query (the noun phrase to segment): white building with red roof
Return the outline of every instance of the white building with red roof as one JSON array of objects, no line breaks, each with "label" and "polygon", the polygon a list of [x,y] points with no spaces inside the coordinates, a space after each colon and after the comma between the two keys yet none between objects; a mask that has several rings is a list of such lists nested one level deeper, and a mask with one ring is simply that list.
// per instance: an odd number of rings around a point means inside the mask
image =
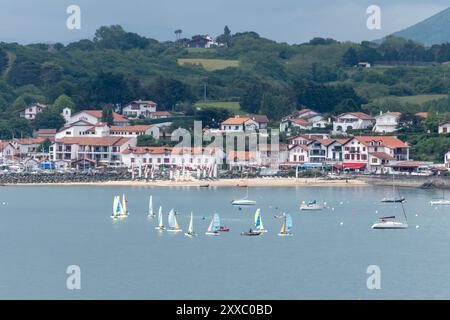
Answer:
[{"label": "white building with red roof", "polygon": [[373,117],[364,113],[360,112],[348,112],[337,116],[333,123],[333,132],[346,132],[350,130],[358,130],[372,128],[376,121]]},{"label": "white building with red roof", "polygon": [[[102,121],[102,117],[103,111],[101,110],[84,110],[72,115],[67,115],[68,120],[67,123],[69,125],[81,121],[83,121],[94,125]],[[113,119],[114,125],[119,126],[125,126],[129,124],[129,121],[119,114],[113,111]]]},{"label": "white building with red roof", "polygon": [[8,160],[13,160],[17,153],[17,149],[14,146],[10,141],[0,141],[0,162],[4,162]]},{"label": "white building with red roof", "polygon": [[56,139],[54,144],[50,148],[50,159],[54,161],[62,160],[75,161],[83,159],[94,161],[98,165],[117,166],[122,164],[122,152],[128,148],[136,146],[137,138],[117,137],[67,137],[60,139]]},{"label": "white building with red roof", "polygon": [[381,112],[376,118],[375,116],[376,122],[373,129],[374,132],[383,133],[390,133],[394,132],[398,130],[399,121],[401,116],[401,112],[387,112],[385,113]]},{"label": "white building with red roof", "polygon": [[136,100],[130,102],[122,109],[122,113],[124,117],[136,119],[141,118],[151,118],[151,114],[157,111],[157,106],[158,106],[156,102],[149,100]]},{"label": "white building with red roof", "polygon": [[409,161],[409,146],[405,143],[397,138],[392,136],[357,136],[350,139],[344,144],[343,159],[342,167],[345,169],[362,170],[366,169],[376,173],[386,173],[391,161]]},{"label": "white building with red roof", "polygon": [[257,121],[256,121],[255,117],[247,116],[242,116],[238,115],[230,118],[221,123],[221,130],[225,132],[229,132],[233,133],[240,132],[255,132],[255,131],[260,129],[261,125],[261,123]]}]

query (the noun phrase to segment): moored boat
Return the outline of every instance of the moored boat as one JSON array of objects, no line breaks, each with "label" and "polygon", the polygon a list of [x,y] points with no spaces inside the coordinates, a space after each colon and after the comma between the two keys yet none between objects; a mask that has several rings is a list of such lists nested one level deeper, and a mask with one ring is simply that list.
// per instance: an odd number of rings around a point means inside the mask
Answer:
[{"label": "moored boat", "polygon": [[319,203],[315,200],[307,202],[303,201],[300,206],[300,210],[307,211],[319,211],[323,209],[323,205]]}]

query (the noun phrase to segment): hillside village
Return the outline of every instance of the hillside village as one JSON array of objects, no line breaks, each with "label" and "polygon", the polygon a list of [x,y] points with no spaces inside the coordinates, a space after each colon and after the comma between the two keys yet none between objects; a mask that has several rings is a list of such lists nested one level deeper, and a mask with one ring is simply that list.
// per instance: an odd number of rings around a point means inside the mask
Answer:
[{"label": "hillside village", "polygon": [[[293,170],[302,172],[314,170],[333,173],[414,174],[439,174],[450,169],[450,149],[440,163],[417,161],[410,156],[410,146],[395,135],[400,127],[401,112],[381,112],[376,117],[360,112],[348,112],[332,117],[306,108],[296,111],[276,122],[261,114],[235,115],[217,124],[217,128],[203,127],[203,134],[224,136],[244,134],[249,137],[267,138],[271,129],[278,130],[285,139],[278,144],[259,143],[253,148],[227,150],[223,147],[209,146],[188,148],[175,146],[178,141],[169,140],[175,131],[169,131],[173,124],[173,116],[170,112],[158,110],[158,104],[148,100],[129,101],[121,110],[110,111],[110,123],[104,122],[108,115],[108,110],[82,110],[73,114],[71,108],[64,108],[61,114],[66,124],[61,128],[38,128],[32,138],[16,138],[0,141],[0,163],[4,172],[85,171],[101,168],[124,168],[140,175],[163,171],[187,171],[200,176],[212,176],[223,170],[259,172],[277,168],[271,174],[275,174],[280,170]],[[37,103],[27,107],[19,115],[31,122],[48,107],[44,104]],[[436,133],[447,136],[450,132],[450,121],[444,121],[435,129]],[[153,124],[135,124],[135,120],[144,121],[157,121]],[[149,145],[138,143],[148,137],[154,142]],[[426,118],[428,113],[416,113],[417,118]],[[184,118],[178,114],[177,119]]]}]

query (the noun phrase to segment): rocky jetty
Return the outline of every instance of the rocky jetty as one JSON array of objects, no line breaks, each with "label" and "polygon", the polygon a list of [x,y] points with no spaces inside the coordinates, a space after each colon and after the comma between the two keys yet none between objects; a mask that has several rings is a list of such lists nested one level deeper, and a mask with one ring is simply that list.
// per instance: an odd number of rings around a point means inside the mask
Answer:
[{"label": "rocky jetty", "polygon": [[125,172],[98,172],[94,173],[41,173],[37,174],[25,173],[16,173],[0,174],[0,184],[6,185],[9,184],[27,184],[50,183],[89,183],[96,182],[119,181],[124,181],[131,180],[131,173]]}]

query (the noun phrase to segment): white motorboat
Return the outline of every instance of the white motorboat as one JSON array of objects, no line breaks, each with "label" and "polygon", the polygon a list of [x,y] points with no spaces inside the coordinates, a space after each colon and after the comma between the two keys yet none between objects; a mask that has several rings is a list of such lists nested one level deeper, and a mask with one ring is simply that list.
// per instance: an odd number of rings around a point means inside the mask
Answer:
[{"label": "white motorboat", "polygon": [[445,191],[443,191],[443,193],[442,198],[438,199],[434,199],[430,201],[430,204],[433,205],[450,205],[450,200],[445,199]]},{"label": "white motorboat", "polygon": [[402,222],[392,220],[395,219],[395,215],[390,217],[386,217],[380,218],[380,222],[378,222],[372,225],[372,229],[407,229],[409,224]]},{"label": "white motorboat", "polygon": [[247,193],[246,197],[242,198],[243,199],[234,200],[230,203],[233,205],[244,206],[256,205],[256,201],[248,199],[248,187],[247,189]]},{"label": "white motorboat", "polygon": [[312,201],[310,201],[306,203],[305,201],[302,202],[300,206],[300,210],[307,211],[319,211],[323,209],[323,205],[319,203],[318,204],[316,200]]}]

